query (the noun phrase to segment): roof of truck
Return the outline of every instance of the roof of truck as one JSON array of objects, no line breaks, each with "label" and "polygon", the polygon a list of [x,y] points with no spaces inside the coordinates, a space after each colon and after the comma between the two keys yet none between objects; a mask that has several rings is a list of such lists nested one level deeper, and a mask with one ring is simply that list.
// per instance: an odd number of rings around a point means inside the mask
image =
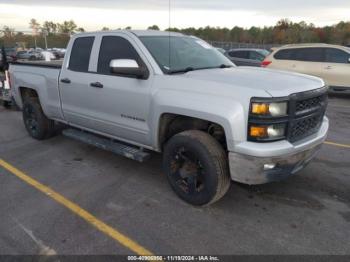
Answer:
[{"label": "roof of truck", "polygon": [[100,31],[92,32],[80,33],[76,35],[79,37],[85,34],[97,34],[116,33],[126,33],[130,34],[131,33],[137,36],[179,36],[183,36],[183,34],[175,32],[162,31],[154,30],[111,30],[107,31]]}]

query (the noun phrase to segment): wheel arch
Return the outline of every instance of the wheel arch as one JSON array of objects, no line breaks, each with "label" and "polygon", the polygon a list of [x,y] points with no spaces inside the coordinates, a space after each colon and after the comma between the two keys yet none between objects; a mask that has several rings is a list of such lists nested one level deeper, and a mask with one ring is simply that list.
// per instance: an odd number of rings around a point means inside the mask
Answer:
[{"label": "wheel arch", "polygon": [[225,150],[228,150],[231,142],[227,139],[231,133],[227,123],[222,123],[225,121],[216,121],[211,118],[206,118],[200,117],[193,115],[187,115],[176,113],[171,113],[167,112],[162,114],[159,116],[157,134],[157,143],[159,151],[162,151],[165,143],[173,136],[184,131],[191,130],[200,130],[208,133],[212,136],[217,140],[218,140]]}]

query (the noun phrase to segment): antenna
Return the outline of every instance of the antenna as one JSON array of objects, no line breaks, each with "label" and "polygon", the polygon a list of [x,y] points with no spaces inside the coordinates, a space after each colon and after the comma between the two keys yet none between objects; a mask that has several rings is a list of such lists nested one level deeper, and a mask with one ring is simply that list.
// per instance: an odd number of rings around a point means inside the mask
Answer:
[{"label": "antenna", "polygon": [[169,40],[169,48],[168,46],[169,50],[169,70],[171,70],[171,0],[169,0],[169,6],[168,4],[169,10],[168,9],[169,17],[169,24],[168,28]]}]

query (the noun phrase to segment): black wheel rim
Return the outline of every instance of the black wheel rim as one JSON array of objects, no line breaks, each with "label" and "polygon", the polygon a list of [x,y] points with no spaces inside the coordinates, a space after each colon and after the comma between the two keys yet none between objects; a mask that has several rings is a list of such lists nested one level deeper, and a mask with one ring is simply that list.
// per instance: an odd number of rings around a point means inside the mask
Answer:
[{"label": "black wheel rim", "polygon": [[32,107],[28,106],[26,108],[25,106],[23,113],[24,111],[24,117],[26,126],[29,132],[34,135],[37,134],[38,130],[38,122],[37,117]]},{"label": "black wheel rim", "polygon": [[200,161],[193,152],[189,151],[186,147],[181,147],[174,152],[171,163],[171,173],[169,177],[173,184],[179,189],[181,193],[191,196],[195,196],[204,192],[205,190],[205,183],[204,168]]}]

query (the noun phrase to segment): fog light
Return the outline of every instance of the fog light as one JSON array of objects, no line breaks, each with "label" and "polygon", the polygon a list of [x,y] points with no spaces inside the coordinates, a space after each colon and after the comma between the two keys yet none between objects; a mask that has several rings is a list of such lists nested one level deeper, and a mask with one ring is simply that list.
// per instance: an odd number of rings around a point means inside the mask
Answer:
[{"label": "fog light", "polygon": [[264,169],[265,171],[269,170],[273,170],[276,166],[276,164],[266,164],[264,165]]},{"label": "fog light", "polygon": [[272,125],[274,126],[269,126],[267,131],[269,136],[269,137],[273,138],[280,137],[284,136],[285,132],[285,125]]}]

